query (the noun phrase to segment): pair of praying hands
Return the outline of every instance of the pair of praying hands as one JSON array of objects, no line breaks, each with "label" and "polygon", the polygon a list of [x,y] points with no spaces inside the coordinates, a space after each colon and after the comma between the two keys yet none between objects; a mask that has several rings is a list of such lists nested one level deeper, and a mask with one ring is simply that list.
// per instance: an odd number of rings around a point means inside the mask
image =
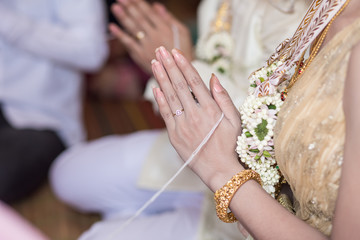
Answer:
[{"label": "pair of praying hands", "polygon": [[169,13],[163,5],[159,3],[150,4],[143,0],[118,0],[111,7],[112,12],[122,26],[121,28],[115,24],[110,24],[109,27],[110,32],[123,44],[134,61],[146,71],[151,74],[151,61],[155,56],[155,49],[160,46],[164,46],[168,49],[171,49],[175,47],[180,49],[184,52],[186,57],[191,60],[192,59],[193,49],[190,33],[186,26],[176,19],[173,15]]},{"label": "pair of praying hands", "polygon": [[172,144],[182,159],[186,161],[224,113],[224,117],[212,136],[190,165],[192,169],[204,182],[213,192],[221,187],[235,174],[244,169],[239,163],[235,150],[237,137],[241,132],[241,126],[240,115],[226,91],[221,85],[217,77],[213,75],[210,81],[210,91],[194,68],[179,50],[173,49],[170,54],[163,46],[156,50],[156,59],[152,61],[152,69],[155,77],[159,84],[160,88],[153,88],[155,98],[159,106],[160,113],[164,119],[168,132],[170,140]]},{"label": "pair of praying hands", "polygon": [[[130,55],[143,69],[153,73],[159,84],[160,88],[154,88],[154,94],[159,106],[160,112],[165,121],[171,142],[184,161],[188,158],[218,120],[223,112],[225,116],[212,137],[204,147],[190,166],[209,187],[214,191],[221,187],[236,173],[243,169],[238,162],[235,150],[237,137],[241,132],[240,116],[227,93],[214,75],[210,81],[211,93],[188,60],[192,61],[192,43],[188,29],[168,12],[163,5],[156,3],[151,5],[143,0],[118,0],[112,6],[112,11],[124,29],[114,24],[110,24],[109,28],[112,34],[120,40],[127,49]],[[166,49],[171,49],[175,47],[180,48],[181,52],[177,50],[173,50],[171,55]],[[177,41],[180,46],[174,46]],[[197,97],[194,101],[193,93]]]}]

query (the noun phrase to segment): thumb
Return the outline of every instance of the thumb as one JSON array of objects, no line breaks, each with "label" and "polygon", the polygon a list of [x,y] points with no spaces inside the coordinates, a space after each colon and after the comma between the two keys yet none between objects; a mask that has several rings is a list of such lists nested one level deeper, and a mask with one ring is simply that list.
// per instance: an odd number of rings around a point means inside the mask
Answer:
[{"label": "thumb", "polygon": [[210,88],[213,96],[216,102],[224,114],[227,119],[234,125],[238,125],[240,121],[240,114],[238,110],[237,110],[228,93],[223,87],[220,83],[219,79],[213,74],[210,80]]}]

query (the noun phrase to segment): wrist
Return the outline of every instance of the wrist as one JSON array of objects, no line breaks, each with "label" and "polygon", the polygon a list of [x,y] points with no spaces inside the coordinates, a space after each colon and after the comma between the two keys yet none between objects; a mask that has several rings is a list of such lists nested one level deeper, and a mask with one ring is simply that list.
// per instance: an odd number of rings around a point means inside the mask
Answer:
[{"label": "wrist", "polygon": [[209,182],[208,187],[214,192],[221,188],[235,175],[245,169],[244,168],[240,163],[239,163],[238,163],[231,165],[227,165],[226,168],[223,169],[219,171],[216,171],[210,179]]}]

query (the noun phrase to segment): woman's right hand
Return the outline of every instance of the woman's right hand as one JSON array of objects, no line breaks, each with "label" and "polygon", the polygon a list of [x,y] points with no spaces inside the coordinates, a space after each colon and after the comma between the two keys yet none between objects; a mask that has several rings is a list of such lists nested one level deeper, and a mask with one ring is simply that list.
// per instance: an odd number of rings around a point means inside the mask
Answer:
[{"label": "woman's right hand", "polygon": [[180,49],[188,59],[193,60],[193,48],[190,33],[187,27],[169,13],[163,5],[159,3],[155,3],[152,5],[143,0],[119,0],[112,5],[111,9],[114,15],[125,29],[122,29],[115,24],[110,24],[109,29],[114,36],[124,45],[132,58],[138,64],[147,72],[151,74],[151,60],[155,58],[154,50],[160,46],[164,46],[169,49],[176,48]]}]

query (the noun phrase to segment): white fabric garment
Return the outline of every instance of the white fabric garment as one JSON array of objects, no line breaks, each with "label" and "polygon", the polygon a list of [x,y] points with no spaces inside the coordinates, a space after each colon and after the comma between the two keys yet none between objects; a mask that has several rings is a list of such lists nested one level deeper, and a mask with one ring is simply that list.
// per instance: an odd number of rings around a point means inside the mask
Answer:
[{"label": "white fabric garment", "polygon": [[[85,232],[78,240],[117,240],[121,239],[132,240],[141,240],[145,239],[150,240],[172,240],[176,239],[181,240],[196,240],[196,233],[199,226],[201,211],[198,207],[196,208],[178,208],[172,211],[169,211],[158,214],[147,216],[142,216],[138,218],[126,228],[118,232],[120,226],[128,219],[122,218],[102,221],[94,224],[89,231]],[[114,237],[111,236],[112,232]]]},{"label": "white fabric garment", "polygon": [[[104,240],[132,214],[156,192],[171,176],[183,162],[173,149],[167,137],[165,130],[151,130],[131,134],[126,136],[112,136],[93,141],[68,150],[57,159],[51,170],[51,182],[55,193],[65,202],[78,209],[88,212],[100,212],[105,218],[82,235],[81,240]],[[192,239],[204,240],[237,239],[244,239],[237,229],[236,224],[222,224],[216,217],[212,201],[207,201],[204,191],[208,191],[199,180],[190,170],[182,173],[179,177],[159,199],[149,206],[145,213],[113,239],[129,239],[133,240],[148,239],[163,239],[159,237],[163,230],[171,236],[164,239],[177,240]],[[236,42],[235,59],[233,72],[234,80],[218,74],[220,80],[235,101],[238,107],[245,98],[248,84],[247,76],[253,71],[262,66],[281,41],[292,35],[306,10],[305,1],[298,0],[295,13],[285,14],[271,7],[267,0],[233,0],[233,25],[232,34]],[[205,36],[217,10],[220,0],[203,0],[199,9],[199,21],[200,38]],[[209,65],[196,59],[193,64],[207,84],[213,70]],[[189,223],[194,227],[188,229]],[[168,232],[173,229],[174,235]],[[175,234],[182,230],[183,234]],[[191,214],[189,220],[187,214]],[[196,215],[200,212],[201,216]]]},{"label": "white fabric garment", "polygon": [[[81,239],[94,239],[103,240],[119,227],[127,218],[131,216],[153,195],[154,191],[138,188],[136,182],[139,176],[139,172],[149,150],[152,146],[152,140],[158,135],[159,130],[141,131],[132,134],[120,136],[109,136],[87,143],[79,144],[67,150],[56,159],[50,171],[50,180],[54,193],[63,201],[82,212],[100,212],[104,220],[94,225]],[[160,236],[158,226],[173,224],[172,228],[182,229],[184,223],[187,227],[187,232],[179,235],[180,239],[192,239],[184,236],[196,235],[197,229],[196,225],[200,218],[200,207],[204,199],[202,193],[182,191],[168,191],[163,194],[145,211],[141,217],[135,220],[130,227],[119,233],[116,239],[140,239],[141,233],[152,239],[168,239],[172,231],[165,231]],[[134,227],[140,229],[137,236],[131,236]],[[189,224],[190,219],[196,222]],[[182,228],[176,228],[177,223]],[[135,150],[134,146],[139,146]]]},{"label": "white fabric garment", "polygon": [[1,0],[0,5],[0,101],[7,119],[16,128],[52,129],[57,131],[59,135],[68,146],[85,138],[82,123],[81,103],[82,95],[82,78],[81,71],[91,71],[99,68],[107,55],[106,35],[106,26],[104,12],[104,7],[101,0],[80,0],[75,2],[70,0],[39,0],[35,1],[17,0]]}]

